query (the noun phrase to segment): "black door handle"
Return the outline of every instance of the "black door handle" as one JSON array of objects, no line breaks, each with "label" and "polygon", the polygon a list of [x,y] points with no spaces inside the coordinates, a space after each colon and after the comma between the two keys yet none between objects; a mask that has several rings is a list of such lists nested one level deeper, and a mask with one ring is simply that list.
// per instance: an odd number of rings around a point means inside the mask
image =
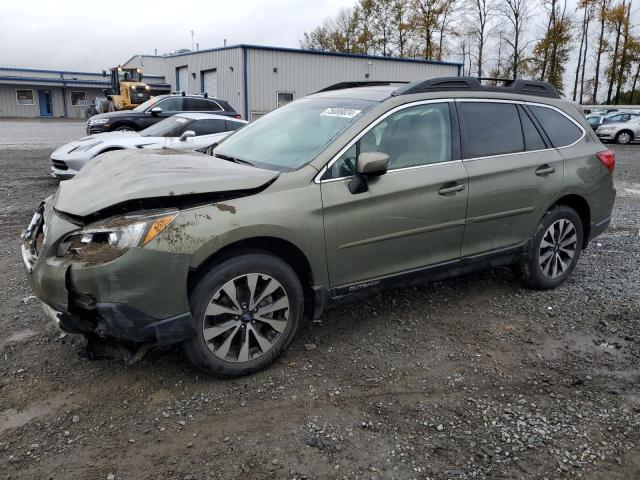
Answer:
[{"label": "black door handle", "polygon": [[466,188],[464,184],[456,184],[458,183],[453,184],[449,183],[444,186],[438,190],[438,194],[443,195],[445,195],[462,191]]},{"label": "black door handle", "polygon": [[540,176],[544,176],[555,172],[555,168],[545,164],[539,167],[535,170],[536,175]]}]

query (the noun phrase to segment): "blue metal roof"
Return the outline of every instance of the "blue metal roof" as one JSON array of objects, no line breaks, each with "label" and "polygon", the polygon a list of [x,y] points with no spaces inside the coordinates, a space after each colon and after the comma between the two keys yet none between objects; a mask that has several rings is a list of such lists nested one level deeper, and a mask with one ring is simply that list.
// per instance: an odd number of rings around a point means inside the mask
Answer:
[{"label": "blue metal roof", "polygon": [[171,58],[209,52],[221,51],[225,50],[241,48],[245,49],[264,50],[280,52],[298,53],[329,56],[366,59],[396,61],[426,64],[447,65],[460,67],[464,64],[457,62],[440,61],[434,60],[397,57],[389,57],[361,54],[334,52],[305,49],[300,49],[284,47],[277,47],[247,44],[238,44],[224,47],[206,49],[182,53],[177,53],[165,55],[142,55],[138,54],[131,57],[125,64],[137,57]]},{"label": "blue metal roof", "polygon": [[[42,83],[50,83],[66,85],[80,85],[98,88],[111,86],[109,81],[88,80],[61,78],[32,77],[10,76],[0,76],[0,81],[10,81],[14,83],[28,84],[31,83],[37,84]],[[149,83],[148,85],[152,87],[157,87],[170,88],[170,85],[165,83]]]},{"label": "blue metal roof", "polygon": [[[63,75],[82,75],[98,77],[105,77],[102,73],[89,72],[67,71],[60,70],[42,69],[30,68],[8,67],[0,67],[0,71],[25,72],[43,73],[47,73]],[[153,78],[164,78],[160,75],[144,74],[143,72],[143,76]]]}]

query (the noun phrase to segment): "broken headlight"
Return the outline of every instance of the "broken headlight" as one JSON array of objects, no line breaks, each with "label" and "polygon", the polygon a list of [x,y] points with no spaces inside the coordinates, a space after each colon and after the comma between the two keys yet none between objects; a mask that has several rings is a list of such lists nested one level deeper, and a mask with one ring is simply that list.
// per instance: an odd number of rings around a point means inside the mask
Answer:
[{"label": "broken headlight", "polygon": [[131,215],[109,219],[91,224],[66,236],[58,246],[57,255],[61,257],[71,257],[90,263],[101,263],[110,261],[119,257],[132,247],[140,247],[147,244],[167,227],[177,217],[178,211],[165,211],[153,214]]}]

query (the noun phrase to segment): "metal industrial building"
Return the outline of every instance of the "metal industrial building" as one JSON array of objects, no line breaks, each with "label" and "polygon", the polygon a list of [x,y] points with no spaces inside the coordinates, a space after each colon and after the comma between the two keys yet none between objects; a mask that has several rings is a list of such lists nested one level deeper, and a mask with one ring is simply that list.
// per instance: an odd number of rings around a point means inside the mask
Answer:
[{"label": "metal industrial building", "polygon": [[[87,109],[92,99],[104,95],[103,90],[109,86],[109,77],[99,73],[7,67],[0,67],[0,117],[56,117],[85,118]],[[145,74],[143,80],[165,90],[169,89],[161,76]]]},{"label": "metal industrial building", "polygon": [[458,63],[401,58],[381,57],[251,45],[240,45],[159,56],[153,55],[135,55],[123,65],[129,67],[141,67],[144,73],[162,76],[174,91],[184,91],[188,93],[205,93],[227,100],[245,119],[252,120],[284,104],[335,83],[347,81],[387,80],[406,81],[444,76],[459,76],[462,66]]},{"label": "metal industrial building", "polygon": [[[143,81],[151,86],[152,94],[171,90],[192,93],[205,93],[227,100],[246,119],[252,120],[284,104],[335,83],[350,81],[384,80],[407,81],[444,76],[459,76],[462,67],[460,63],[401,58],[381,57],[251,45],[242,45],[163,55],[135,55],[122,65],[128,67],[142,67],[144,76]],[[79,72],[9,67],[0,67],[0,117],[60,117],[85,118],[89,105],[93,98],[103,96],[103,90],[109,86],[109,77],[101,73]]]}]

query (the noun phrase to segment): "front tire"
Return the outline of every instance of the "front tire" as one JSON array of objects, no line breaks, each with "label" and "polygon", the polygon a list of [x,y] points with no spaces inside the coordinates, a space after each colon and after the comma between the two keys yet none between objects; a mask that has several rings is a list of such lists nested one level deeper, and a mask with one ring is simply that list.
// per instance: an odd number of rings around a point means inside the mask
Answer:
[{"label": "front tire", "polygon": [[633,134],[631,132],[627,131],[622,131],[617,134],[615,138],[615,142],[619,144],[626,145],[632,142],[633,138]]},{"label": "front tire", "polygon": [[115,131],[129,131],[134,132],[137,130],[132,127],[127,125],[122,125],[124,126],[120,126],[112,130]]},{"label": "front tire", "polygon": [[295,336],[303,315],[303,290],[296,272],[285,262],[271,254],[254,252],[242,254],[224,261],[214,267],[199,280],[190,297],[191,309],[197,332],[196,336],[184,344],[186,356],[195,367],[210,375],[229,377],[241,376],[257,372],[272,363],[287,347]]},{"label": "front tire", "polygon": [[549,210],[545,215],[539,225],[535,236],[532,241],[527,259],[517,266],[517,270],[522,281],[528,286],[538,289],[553,289],[563,283],[571,273],[577,262],[580,255],[583,243],[583,226],[580,217],[575,210],[567,206],[559,205]]}]

